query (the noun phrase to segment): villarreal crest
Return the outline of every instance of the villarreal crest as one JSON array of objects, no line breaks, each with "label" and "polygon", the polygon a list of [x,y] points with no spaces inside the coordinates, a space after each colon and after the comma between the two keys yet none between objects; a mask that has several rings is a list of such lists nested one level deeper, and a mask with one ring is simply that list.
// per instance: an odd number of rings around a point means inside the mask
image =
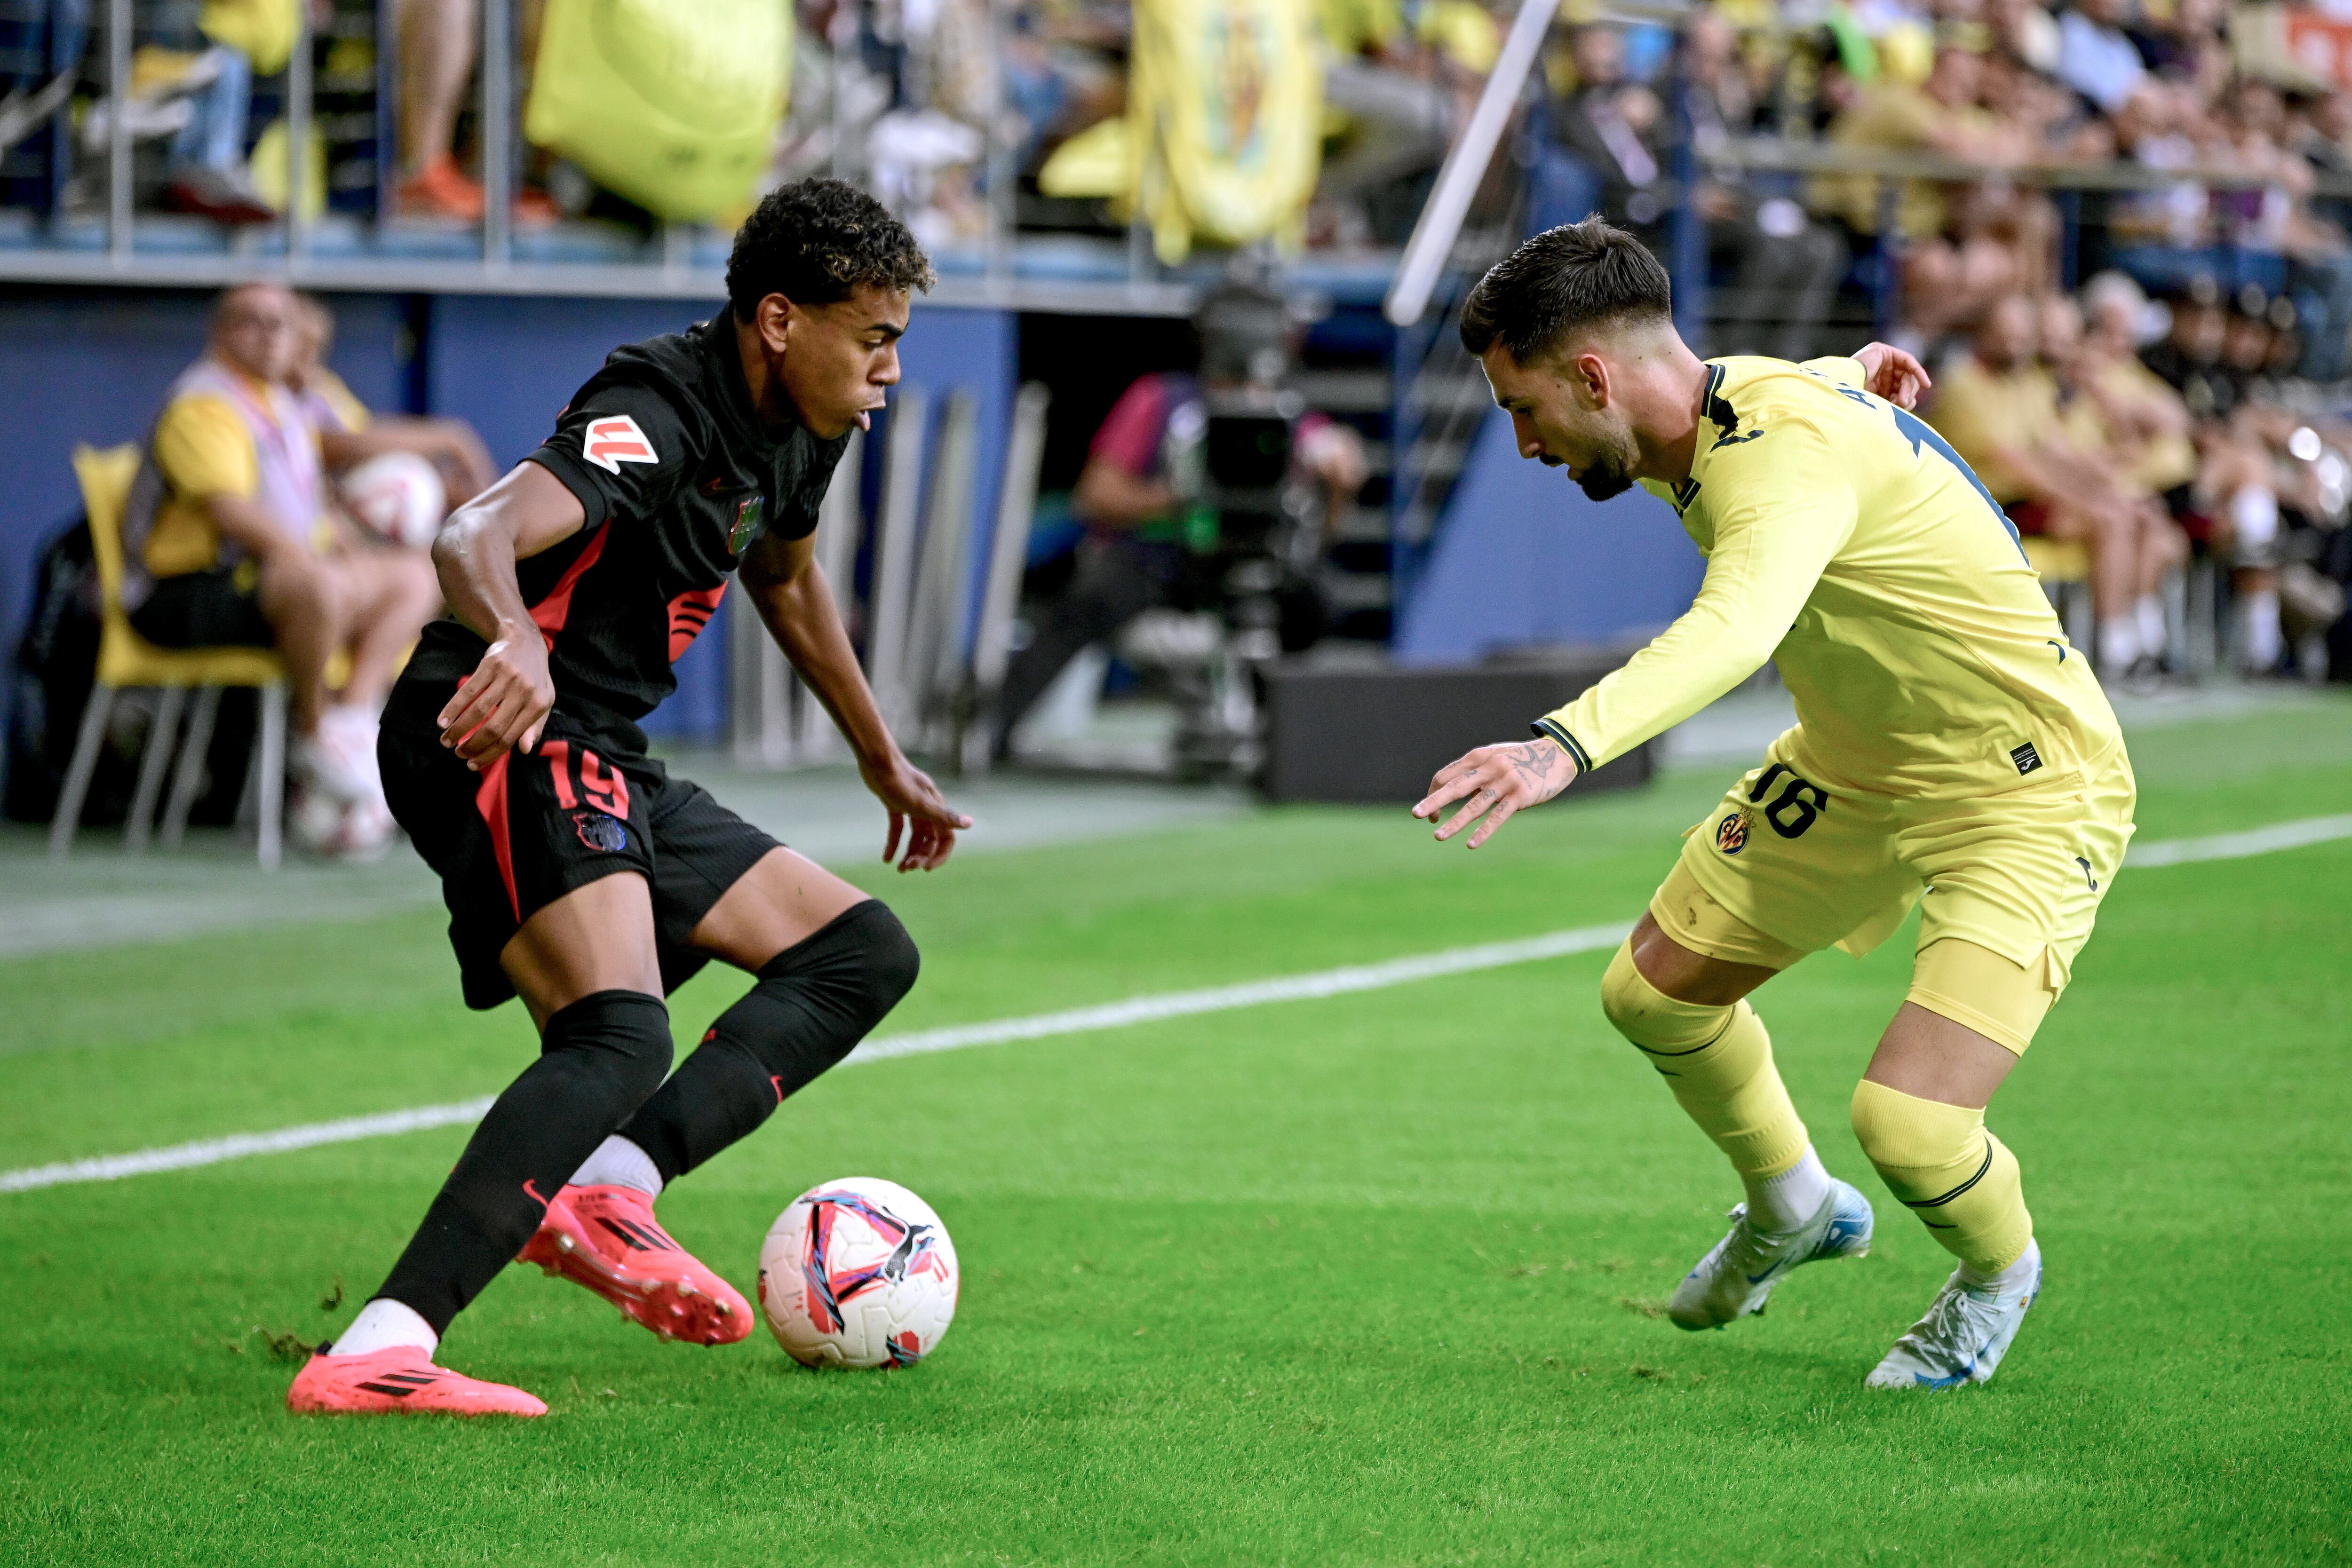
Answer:
[{"label": "villarreal crest", "polygon": [[1748,839],[1748,826],[1746,812],[1734,812],[1720,823],[1715,834],[1716,847],[1725,855],[1736,855],[1744,848]]}]

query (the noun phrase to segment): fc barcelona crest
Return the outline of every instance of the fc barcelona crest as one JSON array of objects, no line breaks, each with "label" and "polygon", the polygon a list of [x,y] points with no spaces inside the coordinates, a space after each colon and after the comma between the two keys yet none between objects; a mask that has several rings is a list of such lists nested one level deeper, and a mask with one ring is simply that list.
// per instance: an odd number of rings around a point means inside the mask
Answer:
[{"label": "fc barcelona crest", "polygon": [[1746,846],[1748,831],[1747,814],[1743,811],[1735,811],[1720,823],[1715,835],[1716,847],[1725,855],[1736,855]]},{"label": "fc barcelona crest", "polygon": [[740,557],[762,529],[764,523],[764,497],[755,492],[740,501],[729,539],[730,554]]},{"label": "fc barcelona crest", "polygon": [[627,842],[625,828],[621,821],[600,811],[580,810],[572,813],[576,832],[583,842],[591,850],[605,852],[616,852],[626,849]]}]

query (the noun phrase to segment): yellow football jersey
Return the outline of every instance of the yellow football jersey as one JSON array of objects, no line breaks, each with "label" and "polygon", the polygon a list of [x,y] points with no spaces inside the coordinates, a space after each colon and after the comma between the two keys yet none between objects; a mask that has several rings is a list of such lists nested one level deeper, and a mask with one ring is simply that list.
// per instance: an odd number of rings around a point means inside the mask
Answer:
[{"label": "yellow football jersey", "polygon": [[1967,465],[1921,419],[1862,389],[1863,367],[1849,358],[1790,362],[1743,356],[1711,361],[1692,476],[1679,486],[1643,483],[1674,506],[1708,563],[1695,605],[1630,663],[1537,724],[1589,769],[1692,716],[1772,659],[1795,701],[1807,776],[1832,789],[1927,799],[1977,800],[2018,787],[2041,769],[2068,770],[2102,761],[2122,743],[2116,718],[2084,657],[2070,647],[2008,520]]}]

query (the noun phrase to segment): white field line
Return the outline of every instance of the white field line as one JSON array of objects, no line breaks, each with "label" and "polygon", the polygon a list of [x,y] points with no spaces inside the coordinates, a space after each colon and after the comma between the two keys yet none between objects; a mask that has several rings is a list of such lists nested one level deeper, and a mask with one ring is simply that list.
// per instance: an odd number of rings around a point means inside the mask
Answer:
[{"label": "white field line", "polygon": [[[1614,925],[1555,932],[1526,939],[1452,949],[1377,963],[1212,988],[1150,996],[1059,1012],[870,1039],[845,1059],[845,1065],[969,1047],[1100,1030],[1276,1002],[1315,999],[1612,947],[1631,927]],[[0,1193],[100,1181],[215,1164],[228,1160],[474,1122],[488,1111],[492,1096],[459,1102],[0,1172]],[[2237,833],[2139,843],[2127,852],[2126,866],[2142,870],[2205,861],[2242,858],[2352,837],[2352,814],[2285,822]]]},{"label": "white field line", "polygon": [[1099,1030],[1268,1003],[1318,998],[1615,946],[1632,927],[1622,924],[1550,933],[1531,938],[1447,950],[1378,963],[1201,990],[1163,994],[1055,1013],[940,1029],[866,1040],[845,1060],[853,1063],[979,1045]]},{"label": "white field line", "polygon": [[[1383,962],[1206,989],[1150,996],[1084,1009],[867,1040],[845,1061],[845,1065],[986,1044],[1093,1031],[1275,1002],[1318,998],[1614,946],[1631,928],[1622,924],[1551,933],[1530,938],[1442,951]],[[250,1155],[353,1141],[479,1120],[493,1101],[486,1098],[173,1145],[131,1153],[0,1172],[0,1193],[98,1181],[215,1164]]]},{"label": "white field line", "polygon": [[2352,815],[2337,815],[2289,821],[2252,830],[2208,837],[2169,840],[2132,846],[2126,852],[2126,866],[2129,869],[2147,869],[2206,861],[2243,858],[2352,837]]},{"label": "white field line", "polygon": [[268,1133],[239,1134],[118,1155],[0,1172],[0,1193],[60,1185],[101,1181],[219,1163],[246,1156],[378,1137],[478,1120],[494,1102],[492,1095],[459,1102],[286,1128]]}]

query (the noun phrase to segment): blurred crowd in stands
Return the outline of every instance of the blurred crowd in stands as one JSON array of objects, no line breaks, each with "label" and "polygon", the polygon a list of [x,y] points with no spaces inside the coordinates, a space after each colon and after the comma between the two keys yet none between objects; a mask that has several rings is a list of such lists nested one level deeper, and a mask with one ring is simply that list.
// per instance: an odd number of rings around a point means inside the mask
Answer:
[{"label": "blurred crowd in stands", "polygon": [[[1743,0],[1619,21],[1597,0],[1562,0],[1521,147],[1535,216],[1578,216],[1584,205],[1659,235],[1678,209],[1700,214],[1716,271],[1742,288],[1736,335],[1755,339],[1766,319],[1818,319],[1856,261],[1888,262],[1883,291],[1916,340],[1969,329],[1992,298],[2049,287],[2068,218],[2109,261],[2152,287],[2254,282],[2295,302],[2313,374],[2339,374],[2352,308],[2352,264],[2341,225],[2352,207],[2352,99],[2221,0],[2083,0],[2053,9],[2029,0]],[[978,242],[988,230],[992,154],[1021,228],[1118,226],[1092,188],[1126,102],[1135,6],[1128,0],[796,0],[776,68],[790,78],[767,183],[820,172],[850,174],[888,198],[938,249]],[[169,143],[163,204],[235,222],[265,220],[286,201],[285,151],[255,119],[278,108],[300,5],[311,29],[320,87],[385,89],[386,101],[358,120],[384,132],[385,170],[340,172],[335,183],[383,192],[394,216],[473,220],[482,212],[478,72],[484,0],[137,0],[129,119],[135,136]],[[1304,0],[1325,50],[1323,175],[1305,230],[1309,246],[1344,249],[1401,243],[1500,47],[1508,0]],[[102,151],[113,117],[95,0],[0,0],[0,152],[35,143],[63,108],[88,150]],[[1836,153],[1936,155],[1979,167],[1979,178],[1887,181],[1864,172],[1766,174],[1739,151],[1752,137]],[[588,209],[597,197],[580,170],[516,138],[517,220],[532,225]],[[518,114],[541,61],[544,0],[489,0],[509,6]],[[2075,195],[2043,188],[2050,168],[2116,165],[2145,174],[2134,188]],[[29,167],[20,154],[0,162],[0,183]],[[355,127],[320,124],[330,143]]]},{"label": "blurred crowd in stands", "polygon": [[[1488,192],[1511,186],[1520,232],[1601,211],[1654,244],[1697,308],[1706,350],[1802,357],[1884,335],[1922,354],[1946,387],[1931,415],[1985,471],[2022,532],[2086,556],[2102,664],[2142,675],[2179,663],[2179,613],[2159,625],[2156,588],[2185,551],[2216,577],[2231,658],[2252,672],[2313,667],[2301,632],[2341,598],[2347,380],[2352,374],[2352,0],[2288,12],[2187,0],[1739,0],[1614,14],[1593,0],[1564,0]],[[799,0],[776,25],[776,129],[765,182],[841,172],[882,194],[936,252],[975,248],[1011,228],[1119,235],[1137,7],[1182,0]],[[305,5],[321,90],[373,83],[390,168],[328,177],[407,221],[474,223],[482,215],[481,5],[509,4],[517,113],[554,68],[541,0],[138,0],[129,121],[137,136],[168,146],[161,204],[233,223],[268,218],[288,198],[282,120],[255,133],[267,81],[286,71]],[[1322,175],[1292,238],[1326,252],[1385,255],[1406,238],[1511,23],[1509,0],[1306,0],[1323,53]],[[92,0],[0,0],[0,203],[21,198],[21,153],[65,113],[85,150],[103,151],[112,120]],[[509,180],[519,227],[586,213],[650,215],[603,193],[568,159],[517,135]],[[716,26],[738,0],[700,14],[664,13],[659,27]],[[1252,112],[1245,61],[1220,99],[1233,115]]]},{"label": "blurred crowd in stands", "polygon": [[2352,580],[2352,531],[2347,531],[2352,319],[2352,93],[2215,0],[2084,0],[2054,11],[2025,0],[1874,0],[1853,8],[1730,4],[1692,10],[1674,31],[1653,22],[1574,26],[1552,59],[1530,161],[1531,228],[1600,209],[1676,261],[1678,218],[1703,236],[1708,350],[1804,357],[1878,332],[1923,355],[1940,383],[1927,416],[1985,478],[2053,581],[2079,577],[2094,605],[2093,651],[2104,672],[2147,686],[2183,671],[2184,593],[2166,611],[2166,580],[2207,586],[2221,624],[2215,656],[2250,674],[2352,672],[2344,586]]}]

